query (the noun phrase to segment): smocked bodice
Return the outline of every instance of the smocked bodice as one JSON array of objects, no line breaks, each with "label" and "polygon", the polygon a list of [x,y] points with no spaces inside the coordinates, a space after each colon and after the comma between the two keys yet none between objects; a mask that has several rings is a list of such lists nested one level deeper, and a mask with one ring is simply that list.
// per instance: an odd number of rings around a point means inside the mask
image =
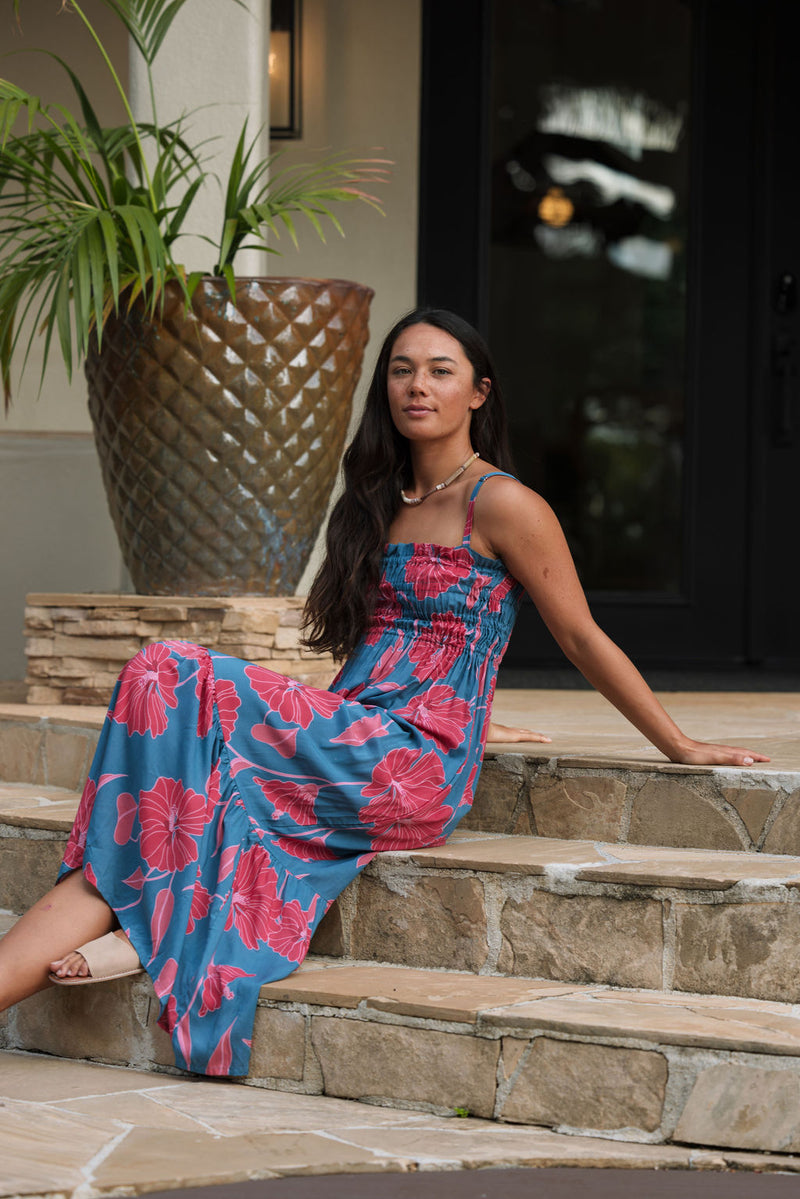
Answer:
[{"label": "smocked bodice", "polygon": [[478,554],[469,546],[475,497],[487,476],[480,480],[470,499],[463,541],[455,548],[422,542],[386,545],[378,599],[368,631],[332,685],[335,691],[388,710],[408,707],[412,696],[426,712],[441,708],[447,698],[457,698],[470,704],[476,729],[482,741],[484,719],[494,691],[497,670],[512,630],[523,590],[501,561]]}]

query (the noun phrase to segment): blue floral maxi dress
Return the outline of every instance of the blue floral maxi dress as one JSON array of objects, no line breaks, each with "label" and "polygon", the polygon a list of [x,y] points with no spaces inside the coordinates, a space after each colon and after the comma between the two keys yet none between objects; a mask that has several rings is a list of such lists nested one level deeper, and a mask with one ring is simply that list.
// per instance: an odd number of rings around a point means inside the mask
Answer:
[{"label": "blue floral maxi dress", "polygon": [[159,1023],[171,1034],[177,1065],[205,1075],[246,1074],[259,986],[288,976],[304,958],[313,931],[334,899],[378,851],[441,845],[470,806],[481,763],[496,675],[516,616],[522,589],[499,560],[482,557],[470,548],[474,501],[486,474],[471,493],[462,545],[400,544],[387,546],[376,611],[366,634],[327,692],[305,685],[258,666],[184,642],[151,643],[125,666],[115,689],[58,878],[79,867],[113,908],[151,978],[162,1004]]}]

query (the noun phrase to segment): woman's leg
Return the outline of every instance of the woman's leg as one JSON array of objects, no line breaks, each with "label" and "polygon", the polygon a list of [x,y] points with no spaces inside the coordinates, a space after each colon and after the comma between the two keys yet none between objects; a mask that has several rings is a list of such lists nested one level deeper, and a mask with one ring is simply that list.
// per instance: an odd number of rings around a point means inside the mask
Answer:
[{"label": "woman's leg", "polygon": [[97,890],[88,881],[78,869],[48,892],[22,916],[0,942],[0,1011],[49,986],[48,973],[63,958],[67,967],[64,974],[88,973],[81,957],[70,961],[76,946],[105,934],[117,925],[116,916]]}]

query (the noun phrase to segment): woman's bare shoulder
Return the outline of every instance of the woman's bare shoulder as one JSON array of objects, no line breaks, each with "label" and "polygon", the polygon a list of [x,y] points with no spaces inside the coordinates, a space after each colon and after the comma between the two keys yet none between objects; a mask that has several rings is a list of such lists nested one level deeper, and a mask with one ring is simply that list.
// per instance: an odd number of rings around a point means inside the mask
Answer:
[{"label": "woman's bare shoulder", "polygon": [[523,548],[531,550],[555,538],[560,539],[562,535],[558,521],[551,507],[543,497],[514,478],[506,476],[498,476],[487,480],[480,492],[480,503],[476,506],[473,541],[477,540],[485,548],[479,551],[508,560],[515,550]]},{"label": "woman's bare shoulder", "polygon": [[479,493],[481,515],[490,521],[523,517],[530,518],[545,518],[552,515],[552,508],[542,496],[510,475],[500,474],[486,480]]}]

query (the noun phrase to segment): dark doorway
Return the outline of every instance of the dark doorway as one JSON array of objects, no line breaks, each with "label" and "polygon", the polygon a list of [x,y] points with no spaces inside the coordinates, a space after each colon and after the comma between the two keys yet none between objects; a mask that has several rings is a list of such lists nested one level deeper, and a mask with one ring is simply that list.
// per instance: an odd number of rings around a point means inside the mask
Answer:
[{"label": "dark doorway", "polygon": [[[800,638],[794,600],[800,575],[795,547],[795,480],[800,474],[797,277],[800,272],[794,61],[800,26],[800,6],[791,0],[429,0],[424,9],[420,299],[460,310],[487,334],[507,389],[519,476],[551,501],[565,528],[594,611],[601,625],[646,667],[791,669],[800,664]],[[555,662],[559,654],[531,606],[526,605],[505,662],[518,669]]]}]

